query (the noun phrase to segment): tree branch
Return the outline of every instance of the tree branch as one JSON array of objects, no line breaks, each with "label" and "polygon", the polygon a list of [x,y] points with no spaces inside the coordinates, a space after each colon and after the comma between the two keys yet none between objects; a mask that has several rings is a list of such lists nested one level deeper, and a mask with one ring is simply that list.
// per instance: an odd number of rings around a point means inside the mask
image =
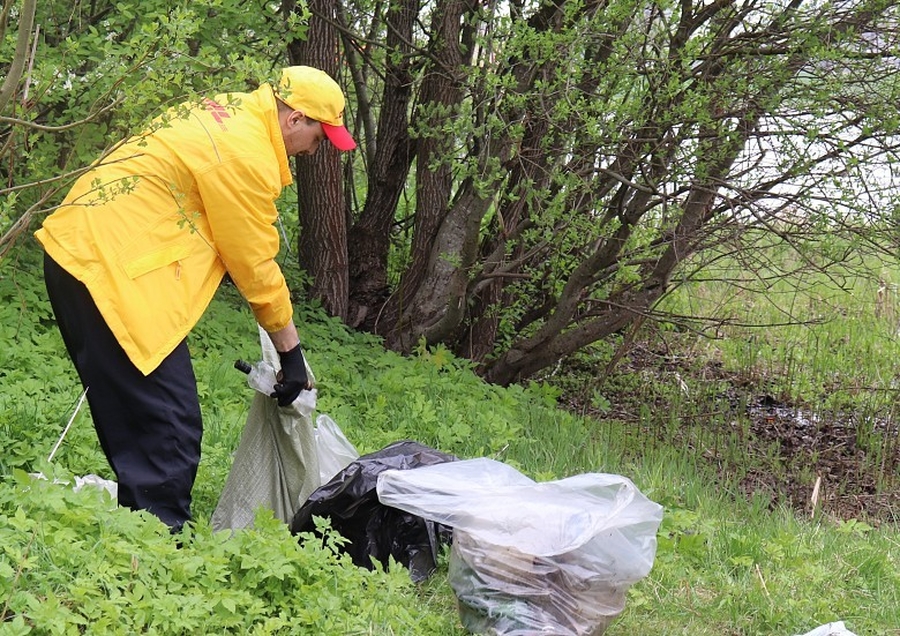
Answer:
[{"label": "tree branch", "polygon": [[4,112],[16,89],[21,79],[27,59],[29,46],[36,8],[36,0],[24,0],[19,21],[17,43],[9,71],[0,90],[0,112]]}]

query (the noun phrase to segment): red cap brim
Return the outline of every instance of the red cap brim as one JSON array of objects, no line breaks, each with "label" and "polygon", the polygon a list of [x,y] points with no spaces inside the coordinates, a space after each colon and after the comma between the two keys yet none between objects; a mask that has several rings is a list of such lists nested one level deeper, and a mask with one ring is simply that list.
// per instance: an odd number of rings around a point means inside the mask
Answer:
[{"label": "red cap brim", "polygon": [[335,126],[322,123],[322,129],[332,145],[341,151],[347,151],[355,149],[357,145],[347,129],[342,126]]}]

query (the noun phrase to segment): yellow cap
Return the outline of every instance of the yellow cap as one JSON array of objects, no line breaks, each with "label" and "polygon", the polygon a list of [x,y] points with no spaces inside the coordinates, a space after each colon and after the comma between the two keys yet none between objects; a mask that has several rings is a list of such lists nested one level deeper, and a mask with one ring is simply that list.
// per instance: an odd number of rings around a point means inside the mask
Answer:
[{"label": "yellow cap", "polygon": [[338,84],[325,71],[307,66],[290,66],[282,70],[277,93],[278,98],[295,110],[299,111],[311,119],[321,122],[323,130],[333,145],[340,150],[353,150],[357,144],[342,123],[345,104],[345,98]]}]

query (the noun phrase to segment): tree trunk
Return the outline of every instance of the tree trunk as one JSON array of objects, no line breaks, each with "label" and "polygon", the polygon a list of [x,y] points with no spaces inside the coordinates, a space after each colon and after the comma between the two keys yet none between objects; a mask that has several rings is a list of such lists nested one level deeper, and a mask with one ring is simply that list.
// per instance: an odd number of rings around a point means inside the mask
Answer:
[{"label": "tree trunk", "polygon": [[[308,293],[310,297],[320,300],[328,314],[347,320],[349,285],[347,240],[347,211],[345,203],[340,152],[325,141],[313,156],[298,156],[295,160],[297,181],[300,230],[298,241],[298,257],[300,266],[308,272],[312,281]],[[333,25],[336,8],[333,0],[310,0],[309,5],[312,12],[307,33],[307,40],[290,42],[289,48],[291,64],[316,66],[337,79],[339,54],[339,36]]]},{"label": "tree trunk", "polygon": [[[417,113],[419,128],[423,133],[417,145],[416,188],[416,205],[413,236],[409,264],[394,295],[388,299],[376,328],[377,332],[384,336],[389,347],[408,352],[415,346],[419,327],[440,317],[416,315],[417,296],[426,280],[430,265],[434,262],[433,250],[439,229],[448,212],[452,185],[452,174],[446,158],[455,139],[440,133],[458,110],[462,97],[463,54],[460,43],[462,17],[469,7],[464,0],[441,0],[435,7],[432,26],[432,51],[420,92],[420,103]],[[432,281],[434,285],[440,286],[446,282]]]},{"label": "tree trunk", "polygon": [[409,123],[408,112],[413,86],[410,57],[412,36],[418,9],[418,0],[405,0],[392,6],[387,15],[387,42],[389,54],[385,74],[385,81],[373,161],[369,164],[367,198],[359,219],[350,230],[348,242],[354,247],[350,253],[349,272],[349,310],[348,321],[351,326],[375,330],[379,310],[388,298],[388,257],[397,208],[416,150],[408,132]]}]

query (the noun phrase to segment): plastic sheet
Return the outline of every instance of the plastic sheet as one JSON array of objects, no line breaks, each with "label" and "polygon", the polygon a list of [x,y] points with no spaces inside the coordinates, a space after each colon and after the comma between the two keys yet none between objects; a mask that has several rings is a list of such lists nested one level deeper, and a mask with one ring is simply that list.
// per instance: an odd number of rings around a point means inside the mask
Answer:
[{"label": "plastic sheet", "polygon": [[412,580],[423,580],[435,570],[435,558],[442,544],[449,544],[451,533],[449,529],[398,509],[383,505],[379,502],[376,490],[377,477],[385,470],[405,471],[423,466],[456,461],[456,458],[413,441],[406,440],[394,443],[376,452],[359,457],[313,493],[291,521],[291,531],[295,534],[315,532],[314,516],[330,519],[332,528],[349,541],[341,548],[349,554],[356,565],[371,569],[375,560],[387,568],[391,557],[409,569]]},{"label": "plastic sheet", "polygon": [[84,487],[91,487],[106,490],[112,499],[117,499],[117,482],[102,478],[94,474],[89,474],[82,476],[76,476],[73,490],[77,492]]},{"label": "plastic sheet", "polygon": [[803,635],[804,636],[856,636],[851,631],[847,630],[843,622],[838,620],[837,622],[825,624]]},{"label": "plastic sheet", "polygon": [[325,484],[352,462],[359,458],[359,453],[334,421],[328,416],[323,414],[318,416],[316,420],[316,426],[314,431],[317,451],[320,480],[320,484]]},{"label": "plastic sheet", "polygon": [[[88,474],[81,476],[74,476],[74,484],[72,487],[73,491],[77,492],[86,487],[106,490],[112,500],[117,500],[117,482],[103,478],[94,474]],[[43,480],[47,479],[43,473],[29,473],[32,478]],[[69,485],[70,482],[63,480],[55,479],[53,483],[61,485]]]},{"label": "plastic sheet", "polygon": [[538,484],[506,464],[483,458],[420,468],[413,471],[384,471],[378,478],[377,491],[380,502],[453,528],[453,542],[450,561],[450,584],[458,598],[461,621],[469,632],[521,636],[550,633],[556,636],[599,636],[623,610],[628,587],[648,574],[655,558],[656,534],[662,518],[662,507],[643,496],[629,479],[617,475],[587,474]]}]

